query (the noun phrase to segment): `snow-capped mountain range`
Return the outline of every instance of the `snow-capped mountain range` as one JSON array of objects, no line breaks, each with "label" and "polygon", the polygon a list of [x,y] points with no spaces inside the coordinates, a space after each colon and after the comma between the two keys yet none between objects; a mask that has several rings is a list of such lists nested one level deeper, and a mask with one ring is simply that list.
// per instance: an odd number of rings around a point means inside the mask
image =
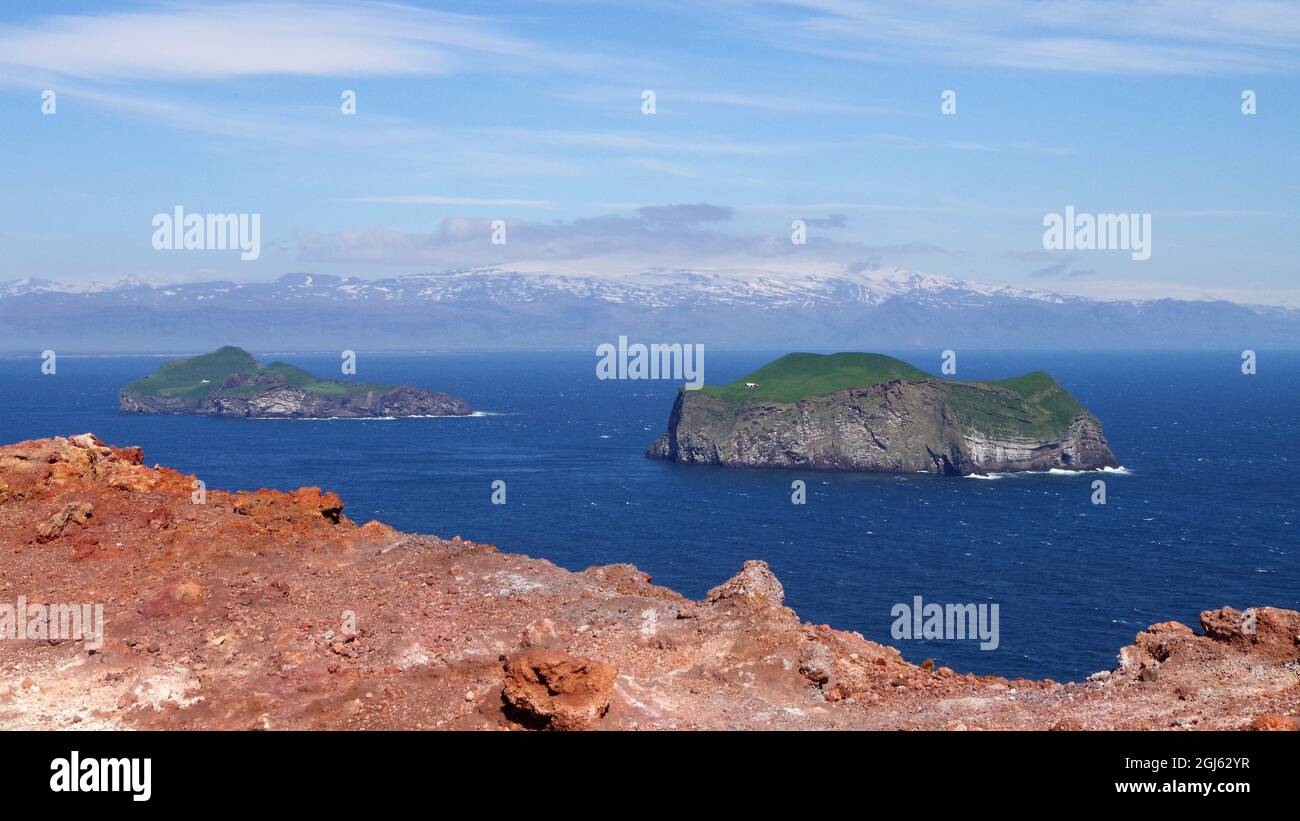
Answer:
[{"label": "snow-capped mountain range", "polygon": [[265,283],[205,282],[153,285],[133,276],[119,282],[72,285],[31,278],[0,282],[0,349],[54,348],[91,351],[188,350],[219,344],[324,350],[363,345],[392,350],[588,347],[621,335],[652,341],[691,341],[738,348],[889,348],[941,346],[1123,348],[1127,347],[1294,346],[1300,339],[1300,310],[1215,301],[1090,299],[1037,290],[988,285],[894,268],[830,275],[795,275],[774,271],[654,269],[617,277],[526,272],[496,268],[472,268],[374,279],[293,273]]},{"label": "snow-capped mountain range", "polygon": [[528,301],[558,294],[618,303],[631,302],[648,306],[666,307],[703,299],[725,302],[766,302],[770,307],[849,298],[874,306],[899,295],[964,291],[979,295],[1060,301],[1065,298],[1051,292],[987,285],[893,268],[851,274],[792,276],[786,273],[750,269],[701,272],[681,269],[656,269],[618,277],[580,276],[522,272],[491,267],[482,267],[378,279],[290,273],[270,283],[238,283],[220,281],[155,286],[134,275],[112,283],[94,282],[76,285],[32,278],[0,282],[0,298],[40,294],[115,294],[134,302],[149,300],[178,302],[255,296],[276,299],[320,298],[347,301],[375,299],[390,301],[442,301],[485,296],[502,301]]}]

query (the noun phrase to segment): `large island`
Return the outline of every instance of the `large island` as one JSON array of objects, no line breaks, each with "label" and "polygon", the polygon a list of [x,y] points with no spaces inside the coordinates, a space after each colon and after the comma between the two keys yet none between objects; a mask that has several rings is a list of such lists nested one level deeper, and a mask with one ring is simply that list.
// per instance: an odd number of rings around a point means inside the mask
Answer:
[{"label": "large island", "polygon": [[1098,420],[1048,375],[1040,371],[1003,381],[960,381],[937,378],[895,358],[871,353],[810,354],[793,352],[728,385],[679,392],[665,434],[651,445],[647,455],[679,462],[723,466],[933,473],[960,475],[1007,471],[1084,470],[1118,466]]},{"label": "large island", "polygon": [[149,414],[187,414],[255,418],[334,418],[444,416],[464,416],[472,414],[468,402],[458,397],[402,385],[381,385],[350,381],[321,379],[298,367],[279,362],[261,366],[251,354],[239,347],[226,346],[210,354],[165,362],[153,375],[128,384],[119,394],[119,407],[122,412]]}]

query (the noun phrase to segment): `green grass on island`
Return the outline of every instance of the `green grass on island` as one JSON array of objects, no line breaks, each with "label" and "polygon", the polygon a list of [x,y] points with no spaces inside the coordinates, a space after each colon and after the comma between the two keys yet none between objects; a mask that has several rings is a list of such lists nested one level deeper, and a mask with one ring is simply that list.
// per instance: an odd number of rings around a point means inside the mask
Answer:
[{"label": "green grass on island", "polygon": [[991,434],[1021,434],[1044,435],[1062,431],[1084,408],[1049,375],[1040,371],[1005,380],[977,382],[942,379],[889,356],[869,353],[842,353],[830,354],[792,353],[784,356],[727,385],[702,387],[698,393],[734,401],[760,401],[791,403],[854,388],[859,388],[897,380],[928,380],[942,384],[950,408],[972,428]]},{"label": "green grass on island", "polygon": [[[732,400],[760,400],[787,403],[857,387],[863,387],[899,379],[926,379],[930,375],[904,362],[884,355],[867,353],[839,353],[828,355],[805,353],[790,353],[725,386],[704,386],[699,392]],[[758,387],[745,387],[748,382]]]},{"label": "green grass on island", "polygon": [[[129,384],[126,389],[138,394],[199,400],[216,390],[229,376],[238,373],[271,373],[282,376],[284,383],[327,397],[341,397],[363,393],[372,390],[389,390],[391,386],[321,379],[298,367],[279,362],[261,366],[251,354],[239,347],[225,346],[214,352],[186,359],[171,360],[161,365],[154,374]],[[225,389],[225,393],[236,395],[252,395],[267,389],[266,385],[252,385]]]},{"label": "green grass on island", "polygon": [[1018,435],[1049,436],[1062,432],[1075,417],[1087,410],[1049,375],[1040,370],[1023,376],[997,381],[975,382],[944,381],[949,406],[958,414],[962,421],[976,430],[995,435]]}]

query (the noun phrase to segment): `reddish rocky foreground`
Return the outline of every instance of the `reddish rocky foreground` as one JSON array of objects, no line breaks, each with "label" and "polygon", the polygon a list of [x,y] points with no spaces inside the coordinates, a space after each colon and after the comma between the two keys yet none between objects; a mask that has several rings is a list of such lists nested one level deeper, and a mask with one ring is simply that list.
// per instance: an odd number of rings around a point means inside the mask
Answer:
[{"label": "reddish rocky foreground", "polygon": [[661,587],[630,565],[611,565],[574,573],[540,560],[461,540],[406,534],[374,521],[359,527],[344,516],[338,496],[307,487],[294,493],[210,491],[196,504],[192,478],[163,467],[145,468],[140,448],[111,448],[88,435],[25,442],[0,449],[0,604],[102,602],[107,626],[98,651],[76,640],[0,639],[0,728],[429,728],[488,729],[744,728],[994,729],[1209,728],[1295,729],[1300,708],[1300,613],[1270,608],[1202,613],[1200,634],[1174,621],[1153,625],[1120,652],[1118,669],[1072,684],[968,675],[905,662],[896,650],[826,626],[804,624],[782,601],[782,586],[763,562],[747,562],[737,575],[695,602]]}]

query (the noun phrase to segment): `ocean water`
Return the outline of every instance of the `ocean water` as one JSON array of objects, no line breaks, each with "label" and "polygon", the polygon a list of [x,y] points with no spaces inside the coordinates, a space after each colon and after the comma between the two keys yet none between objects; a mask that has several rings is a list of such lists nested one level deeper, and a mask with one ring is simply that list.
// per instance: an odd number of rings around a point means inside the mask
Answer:
[{"label": "ocean water", "polygon": [[[1113,665],[1115,652],[1149,623],[1174,619],[1196,626],[1199,611],[1224,605],[1300,607],[1300,452],[1297,448],[1300,353],[1261,351],[1258,375],[1241,375],[1239,353],[959,352],[960,378],[998,378],[1045,369],[1100,417],[1125,474],[1017,475],[988,480],[912,475],[859,475],[678,466],[644,458],[645,447],[664,430],[677,386],[671,382],[597,381],[594,353],[360,355],[358,379],[406,383],[463,396],[486,416],[442,419],[289,421],[123,416],[115,408],[118,388],[158,367],[157,357],[60,357],[56,375],[42,375],[36,356],[0,359],[0,442],[91,431],[110,443],[143,445],[147,461],[198,474],[213,489],[322,487],[340,493],[355,521],[377,518],[404,530],[462,536],[571,567],[630,561],[666,585],[697,598],[754,557],[768,561],[785,586],[787,602],[806,620],[859,631],[870,639],[895,645],[912,661],[930,658],[963,671],[1074,680]],[[986,652],[974,641],[899,641],[891,638],[892,608],[917,596],[934,603],[997,603],[1000,647]],[[709,351],[704,366],[709,383],[727,382],[775,357],[776,353]],[[328,374],[338,370],[337,355],[257,354]],[[938,352],[891,352],[934,373]],[[807,481],[807,505],[791,504],[792,480]],[[508,504],[491,505],[491,483],[506,481]],[[1106,481],[1107,505],[1092,505],[1092,481]]]}]

